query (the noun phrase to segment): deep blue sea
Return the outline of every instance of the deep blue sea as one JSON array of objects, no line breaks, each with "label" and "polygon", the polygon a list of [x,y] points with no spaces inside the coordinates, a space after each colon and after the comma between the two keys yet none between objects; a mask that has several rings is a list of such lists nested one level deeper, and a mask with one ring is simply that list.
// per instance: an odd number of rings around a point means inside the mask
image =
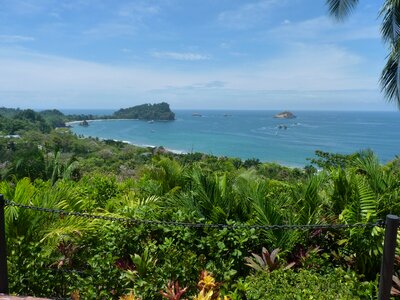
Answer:
[{"label": "deep blue sea", "polygon": [[[133,120],[111,120],[90,122],[90,126],[84,127],[74,124],[72,130],[77,134],[88,136],[125,141],[138,145],[163,146],[168,149],[184,152],[201,152],[221,156],[239,157],[243,159],[252,158],[257,158],[263,161],[275,162],[291,166],[304,166],[307,162],[307,158],[314,157],[314,151],[319,150],[342,153],[351,153],[364,149],[372,149],[378,156],[383,163],[395,158],[400,152],[400,112],[361,112],[307,111],[292,111],[298,117],[294,119],[277,119],[272,116],[279,111],[257,111],[175,110],[176,116],[176,121],[150,123],[145,121]],[[97,110],[79,111],[65,110],[64,113],[89,113],[102,115],[111,114],[113,110]],[[201,117],[191,115],[195,112],[201,114]]]}]

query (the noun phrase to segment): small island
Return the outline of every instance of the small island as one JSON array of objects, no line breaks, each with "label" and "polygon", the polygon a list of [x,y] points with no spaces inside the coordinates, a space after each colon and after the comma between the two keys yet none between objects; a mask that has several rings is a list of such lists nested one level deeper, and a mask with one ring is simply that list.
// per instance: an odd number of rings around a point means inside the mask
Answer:
[{"label": "small island", "polygon": [[274,114],[274,118],[288,119],[292,119],[297,117],[291,112],[289,111],[284,111],[279,113],[275,115]]},{"label": "small island", "polygon": [[112,116],[112,118],[119,119],[136,119],[150,121],[164,121],[175,120],[175,114],[171,111],[168,103],[162,102],[163,103],[147,104],[137,105],[137,106],[121,109],[115,112]]}]

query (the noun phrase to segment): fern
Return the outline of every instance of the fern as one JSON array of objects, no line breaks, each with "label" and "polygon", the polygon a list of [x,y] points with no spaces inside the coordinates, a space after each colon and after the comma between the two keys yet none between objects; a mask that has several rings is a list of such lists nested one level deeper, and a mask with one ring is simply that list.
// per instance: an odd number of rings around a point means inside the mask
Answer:
[{"label": "fern", "polygon": [[376,220],[377,216],[377,204],[378,200],[374,193],[370,187],[361,176],[356,176],[355,179],[357,194],[353,202],[342,213],[340,217],[343,220],[347,223],[365,223]]}]

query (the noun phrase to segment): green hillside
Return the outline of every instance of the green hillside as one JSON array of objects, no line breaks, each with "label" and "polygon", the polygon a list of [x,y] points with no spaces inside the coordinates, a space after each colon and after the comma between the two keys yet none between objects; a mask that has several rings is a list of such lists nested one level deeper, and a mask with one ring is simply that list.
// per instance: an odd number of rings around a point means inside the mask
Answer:
[{"label": "green hillside", "polygon": [[171,111],[168,103],[162,102],[163,103],[149,104],[144,104],[119,110],[114,113],[113,117],[121,119],[130,119],[149,120],[164,121],[171,120],[175,120],[175,114]]}]

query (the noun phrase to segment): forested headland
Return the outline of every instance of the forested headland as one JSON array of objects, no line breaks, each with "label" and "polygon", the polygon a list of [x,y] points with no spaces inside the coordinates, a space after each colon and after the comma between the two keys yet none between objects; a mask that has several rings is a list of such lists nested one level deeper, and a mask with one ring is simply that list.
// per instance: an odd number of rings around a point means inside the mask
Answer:
[{"label": "forested headland", "polygon": [[114,118],[129,119],[150,120],[165,121],[175,120],[175,114],[171,110],[168,103],[162,102],[163,103],[150,104],[146,104],[138,105],[133,107],[117,110],[113,115]]},{"label": "forested headland", "polygon": [[98,119],[135,119],[142,120],[165,121],[175,120],[175,115],[171,110],[168,103],[162,102],[163,103],[145,104],[139,105],[127,108],[120,109],[111,115],[76,114],[66,115],[57,109],[45,110],[38,112],[31,109],[19,109],[0,107],[0,132],[6,135],[15,134],[19,131],[23,130],[35,129],[43,133],[49,133],[52,129],[60,127],[66,127],[67,122],[76,121],[82,121]]},{"label": "forested headland", "polygon": [[382,250],[383,228],[374,225],[349,228],[319,228],[302,230],[268,229],[270,225],[351,224],[376,224],[388,214],[400,214],[400,161],[397,157],[385,165],[369,150],[347,155],[318,151],[305,168],[290,168],[273,163],[260,162],[257,158],[245,160],[194,153],[182,155],[170,153],[160,148],[142,148],[115,141],[77,136],[61,124],[67,120],[61,112],[53,109],[41,112],[1,108],[0,113],[0,194],[13,203],[115,218],[131,219],[138,222],[111,221],[35,211],[12,205],[6,206],[6,222],[10,289],[13,294],[55,297],[79,297],[83,299],[155,299],[293,299],[293,295],[306,299],[375,299]]}]

